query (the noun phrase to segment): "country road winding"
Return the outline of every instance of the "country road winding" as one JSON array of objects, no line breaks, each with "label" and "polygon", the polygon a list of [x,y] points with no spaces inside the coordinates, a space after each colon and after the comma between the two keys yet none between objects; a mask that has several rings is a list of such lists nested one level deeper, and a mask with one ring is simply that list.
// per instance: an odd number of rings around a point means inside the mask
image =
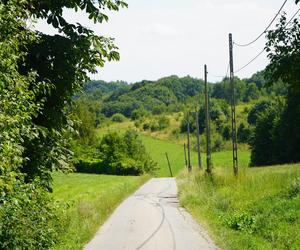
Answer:
[{"label": "country road winding", "polygon": [[177,196],[177,188],[175,178],[152,178],[119,206],[112,215],[100,229],[91,241],[85,246],[85,250],[157,250],[195,250],[218,249],[214,244],[207,234],[192,218],[184,209],[179,207]]}]

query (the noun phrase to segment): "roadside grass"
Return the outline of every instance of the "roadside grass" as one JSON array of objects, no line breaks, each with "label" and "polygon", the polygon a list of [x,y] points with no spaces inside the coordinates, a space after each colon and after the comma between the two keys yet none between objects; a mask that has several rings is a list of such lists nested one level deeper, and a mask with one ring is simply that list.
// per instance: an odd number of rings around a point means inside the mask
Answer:
[{"label": "roadside grass", "polygon": [[208,230],[217,244],[223,249],[231,249],[235,250],[246,249],[300,249],[300,164],[259,168],[240,168],[239,176],[235,179],[230,168],[215,168],[212,178],[202,173],[196,172],[189,174],[185,171],[182,171],[177,179],[179,190],[180,202],[193,216],[200,223]]},{"label": "roadside grass", "polygon": [[61,242],[54,249],[62,250],[73,249],[71,250],[81,249],[94,235],[100,227],[121,201],[122,201],[133,192],[149,178],[148,176],[133,177],[114,176],[100,175],[82,174],[70,173],[72,174],[53,173],[54,183],[54,189],[53,196],[55,200],[68,203],[71,207],[66,210],[62,223],[65,228],[64,234],[62,235]]}]

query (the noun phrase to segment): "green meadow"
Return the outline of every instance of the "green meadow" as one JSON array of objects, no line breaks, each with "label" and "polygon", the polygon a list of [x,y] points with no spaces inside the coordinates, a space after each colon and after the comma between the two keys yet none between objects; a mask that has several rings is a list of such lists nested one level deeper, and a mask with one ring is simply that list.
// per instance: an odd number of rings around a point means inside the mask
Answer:
[{"label": "green meadow", "polygon": [[[152,159],[158,163],[158,169],[155,174],[156,177],[166,177],[170,176],[165,153],[168,153],[173,173],[176,177],[178,182],[180,203],[193,215],[196,220],[204,226],[218,245],[223,249],[300,249],[299,240],[295,235],[300,235],[300,164],[291,165],[255,168],[249,168],[250,152],[239,150],[239,176],[234,178],[232,168],[232,155],[231,151],[216,152],[212,154],[213,170],[212,177],[207,176],[204,170],[198,172],[196,152],[191,151],[191,160],[193,167],[193,172],[189,174],[185,168],[184,153],[183,145],[141,134],[140,137]],[[71,207],[65,215],[66,230],[62,242],[56,249],[81,249],[92,237],[120,202],[151,177],[147,176],[131,177],[82,174],[70,174],[66,175],[56,173],[54,177],[54,192],[53,197],[57,200],[67,202]],[[205,169],[205,154],[202,152],[202,164]]]},{"label": "green meadow", "polygon": [[[166,140],[159,139],[144,135],[141,135],[141,138],[148,152],[151,156],[153,160],[157,162],[159,166],[159,168],[156,174],[160,177],[170,176],[170,174],[165,154],[168,153],[173,174],[176,175],[183,169],[185,168],[184,149],[183,145],[170,142]],[[219,167],[231,169],[232,163],[232,151],[223,151],[221,152],[216,152],[212,154],[212,163],[215,168]],[[250,151],[239,151],[239,165],[244,168],[248,166],[250,161]],[[198,169],[198,165],[197,154],[195,151],[191,151],[191,162],[194,169]],[[205,153],[202,153],[202,167],[205,168],[206,166],[206,160]]]},{"label": "green meadow", "polygon": [[64,250],[69,249],[71,250],[82,249],[84,245],[88,242],[117,206],[117,205],[133,192],[148,179],[148,176],[132,177],[100,175],[82,174],[73,173],[69,174],[55,173],[53,177],[54,179],[54,187],[53,198],[58,201],[65,202],[70,206],[63,218],[63,223],[65,227],[65,231],[62,236],[61,243],[54,248]]}]

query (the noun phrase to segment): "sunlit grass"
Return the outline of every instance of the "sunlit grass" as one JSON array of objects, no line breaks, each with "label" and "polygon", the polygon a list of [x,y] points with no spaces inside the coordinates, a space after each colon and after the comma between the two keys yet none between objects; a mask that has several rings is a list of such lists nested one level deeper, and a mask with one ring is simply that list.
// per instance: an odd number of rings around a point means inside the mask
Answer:
[{"label": "sunlit grass", "polygon": [[[279,166],[261,168],[241,168],[239,176],[237,178],[233,176],[232,171],[226,168],[215,168],[212,179],[202,173],[197,173],[189,174],[183,171],[177,179],[179,186],[181,204],[189,210],[198,221],[208,229],[215,241],[219,244],[222,249],[300,249],[300,242],[296,235],[300,235],[300,164]],[[238,230],[234,229],[234,223],[237,223]]]},{"label": "sunlit grass", "polygon": [[67,175],[58,173],[54,173],[54,191],[53,195],[54,199],[65,203],[66,202],[71,206],[67,211],[64,218],[64,222],[66,223],[66,229],[64,235],[62,235],[62,243],[58,245],[54,249],[71,250],[82,249],[85,244],[91,239],[98,229],[104,222],[120,202],[135,190],[149,178],[147,176],[135,177],[111,176],[101,175],[79,174],[72,173]]}]

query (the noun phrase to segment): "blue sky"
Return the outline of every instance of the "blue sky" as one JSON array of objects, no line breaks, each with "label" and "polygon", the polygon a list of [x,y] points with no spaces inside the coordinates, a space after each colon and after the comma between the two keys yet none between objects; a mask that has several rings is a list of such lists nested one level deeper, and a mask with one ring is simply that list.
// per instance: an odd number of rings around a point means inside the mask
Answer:
[{"label": "blue sky", "polygon": [[[95,25],[87,19],[83,13],[75,13],[71,11],[65,11],[66,18],[74,22],[80,22],[94,30],[97,34],[114,37],[120,50],[121,58],[120,62],[108,62],[104,68],[99,68],[99,73],[90,77],[94,79],[102,79],[107,81],[118,80],[125,80],[129,82],[136,82],[144,79],[153,80],[170,75],[176,75],[183,76],[188,75],[199,78],[203,78],[203,65],[208,64],[209,80],[214,81],[220,80],[215,75],[225,75],[228,63],[228,33],[232,33],[235,41],[242,43],[250,41],[263,31],[280,7],[284,0],[157,0],[127,0],[129,8],[116,13],[109,13],[110,19],[108,23]],[[242,66],[263,49],[266,38],[262,38],[252,46],[245,48],[234,48],[234,64],[236,69]],[[241,77],[247,77],[264,68],[268,63],[265,53],[259,59],[237,75]],[[289,0],[284,10],[291,17],[299,7],[295,5],[293,0]],[[45,22],[38,22],[36,28],[48,33],[53,33]]]}]

